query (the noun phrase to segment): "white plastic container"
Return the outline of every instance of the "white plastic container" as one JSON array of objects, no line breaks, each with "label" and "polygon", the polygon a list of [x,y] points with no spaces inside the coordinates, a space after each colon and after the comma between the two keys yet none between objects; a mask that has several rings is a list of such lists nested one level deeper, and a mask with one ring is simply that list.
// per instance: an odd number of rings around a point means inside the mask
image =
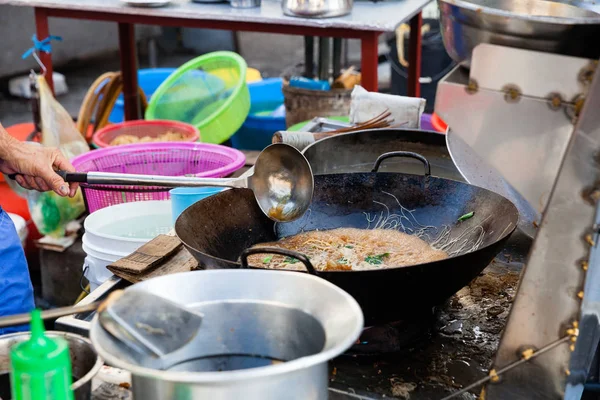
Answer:
[{"label": "white plastic container", "polygon": [[25,247],[26,242],[28,234],[28,231],[27,224],[24,218],[16,214],[8,213],[8,214],[12,221],[15,226],[17,232],[21,242],[22,246]]},{"label": "white plastic container", "polygon": [[87,217],[84,223],[85,233],[82,239],[82,247],[86,254],[83,268],[86,277],[90,283],[90,289],[93,290],[113,275],[106,267],[110,264],[132,253],[137,249],[158,235],[168,233],[173,227],[171,215],[171,201],[144,201],[140,202],[126,203],[100,209]]}]

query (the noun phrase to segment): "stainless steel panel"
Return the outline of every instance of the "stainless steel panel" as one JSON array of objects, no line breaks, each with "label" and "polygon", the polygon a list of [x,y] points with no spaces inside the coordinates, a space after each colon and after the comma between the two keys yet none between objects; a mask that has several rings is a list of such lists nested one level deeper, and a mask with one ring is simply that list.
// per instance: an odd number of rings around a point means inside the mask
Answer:
[{"label": "stainless steel panel", "polygon": [[[503,92],[478,88],[472,93],[464,82],[469,78],[458,67],[439,83],[436,99],[436,112],[463,141],[491,166],[495,168],[538,212],[542,212],[545,206],[573,127],[570,116],[566,112],[570,105],[552,109],[546,99],[522,96],[516,101],[507,101]],[[466,180],[471,182],[476,176],[465,175]]]},{"label": "stainless steel panel", "polygon": [[[588,259],[590,247],[595,247],[594,236],[587,237],[592,231],[596,209],[596,196],[589,195],[597,184],[600,174],[596,153],[600,146],[600,77],[596,74],[579,123],[569,141],[567,151],[552,192],[519,287],[500,345],[494,367],[498,369],[520,358],[520,351],[527,347],[540,348],[566,335],[568,326],[580,319],[580,293],[584,288],[585,272],[581,262]],[[487,385],[487,399],[525,398],[530,399],[543,399],[563,397],[565,390],[571,354],[568,344],[564,344],[545,354],[503,375],[499,383]],[[577,354],[592,351],[596,341],[585,338],[588,333],[593,336],[597,335],[597,273],[595,265],[586,281],[586,290],[590,290],[585,296],[582,323],[589,316],[592,323],[581,332],[577,345],[583,347],[576,351],[572,366],[576,368],[568,380],[574,385],[582,380],[590,358],[584,355],[584,360],[578,359]]]},{"label": "stainless steel panel", "polygon": [[518,228],[529,237],[533,238],[536,233],[535,225],[542,215],[532,207],[502,176],[496,169],[492,167],[482,158],[468,145],[453,130],[449,129],[446,135],[448,149],[459,170],[463,176],[469,177],[469,183],[488,189],[505,197],[515,204],[519,212],[519,217]]},{"label": "stainless steel panel", "polygon": [[552,94],[559,94],[564,101],[570,102],[578,95],[586,91],[589,86],[595,68],[593,60],[587,59],[512,48],[494,45],[482,44],[475,48],[473,54],[473,60],[470,71],[470,79],[476,82],[478,87],[502,92],[508,87],[515,87],[523,96],[546,98]]}]

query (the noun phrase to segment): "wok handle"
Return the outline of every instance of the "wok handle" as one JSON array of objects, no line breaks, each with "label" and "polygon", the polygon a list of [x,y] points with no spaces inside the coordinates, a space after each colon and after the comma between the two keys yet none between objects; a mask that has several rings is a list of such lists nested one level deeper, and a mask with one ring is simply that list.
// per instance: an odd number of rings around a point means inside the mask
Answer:
[{"label": "wok handle", "polygon": [[294,258],[298,260],[303,263],[307,270],[309,274],[318,276],[319,275],[307,256],[301,253],[281,248],[275,247],[262,247],[258,248],[253,248],[245,249],[242,253],[240,257],[241,265],[242,268],[249,268],[248,259],[249,255],[260,254],[275,254],[289,257]]},{"label": "wok handle", "polygon": [[380,155],[377,159],[371,172],[378,172],[380,166],[383,161],[389,158],[400,157],[408,158],[412,158],[420,161],[424,164],[425,170],[425,176],[431,176],[431,170],[430,165],[428,161],[425,157],[420,154],[414,152],[400,151],[393,151],[395,152],[390,152]]}]

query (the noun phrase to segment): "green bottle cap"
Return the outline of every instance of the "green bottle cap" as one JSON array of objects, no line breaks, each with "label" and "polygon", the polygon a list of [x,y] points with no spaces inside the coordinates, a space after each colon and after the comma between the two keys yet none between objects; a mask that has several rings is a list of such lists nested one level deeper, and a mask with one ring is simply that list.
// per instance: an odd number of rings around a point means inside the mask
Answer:
[{"label": "green bottle cap", "polygon": [[71,389],[72,380],[70,356],[67,341],[61,338],[50,338],[46,336],[40,309],[31,312],[31,336],[29,340],[16,344],[11,350],[10,356],[11,362],[11,384],[13,400],[35,400],[40,399],[73,400],[73,393]]}]

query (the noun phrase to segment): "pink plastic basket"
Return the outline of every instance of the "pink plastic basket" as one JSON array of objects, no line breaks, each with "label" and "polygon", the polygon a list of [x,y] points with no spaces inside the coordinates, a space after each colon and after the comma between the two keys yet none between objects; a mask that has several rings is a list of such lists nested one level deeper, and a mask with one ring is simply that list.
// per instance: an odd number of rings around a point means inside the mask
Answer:
[{"label": "pink plastic basket", "polygon": [[[147,143],[126,145],[101,149],[88,152],[73,159],[72,164],[78,172],[108,172],[153,175],[174,176],[195,175],[199,177],[226,177],[241,168],[245,163],[245,155],[239,151],[225,146],[203,143],[174,142],[170,143]],[[90,213],[105,207],[128,202],[169,199],[169,188],[126,186],[94,186],[82,185],[82,189],[87,208]]]}]

